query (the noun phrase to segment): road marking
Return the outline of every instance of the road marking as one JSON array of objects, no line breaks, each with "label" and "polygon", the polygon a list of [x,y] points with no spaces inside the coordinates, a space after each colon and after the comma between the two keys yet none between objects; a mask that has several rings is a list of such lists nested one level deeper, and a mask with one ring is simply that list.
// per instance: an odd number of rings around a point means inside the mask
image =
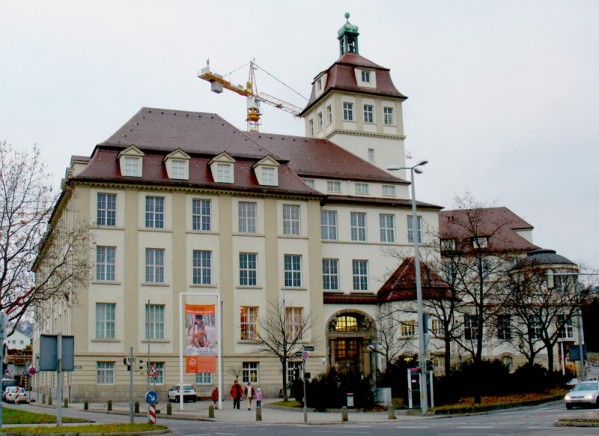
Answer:
[{"label": "road marking", "polygon": [[494,427],[492,426],[460,426],[456,428],[463,429],[491,429]]}]

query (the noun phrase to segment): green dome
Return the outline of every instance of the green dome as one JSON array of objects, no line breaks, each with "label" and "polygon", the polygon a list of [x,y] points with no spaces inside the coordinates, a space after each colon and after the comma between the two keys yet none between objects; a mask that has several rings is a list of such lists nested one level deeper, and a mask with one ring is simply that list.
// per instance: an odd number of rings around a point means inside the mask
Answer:
[{"label": "green dome", "polygon": [[350,14],[349,13],[345,13],[345,17],[347,21],[338,31],[338,36],[340,37],[345,33],[350,33],[357,34],[358,32],[358,26],[350,23],[348,20],[350,16]]}]

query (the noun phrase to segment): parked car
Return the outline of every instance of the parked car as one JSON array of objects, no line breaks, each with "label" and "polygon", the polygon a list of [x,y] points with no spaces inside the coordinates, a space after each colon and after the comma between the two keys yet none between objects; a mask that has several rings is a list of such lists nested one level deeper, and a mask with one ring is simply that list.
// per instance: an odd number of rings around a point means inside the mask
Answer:
[{"label": "parked car", "polygon": [[28,394],[26,390],[22,387],[15,386],[11,386],[6,389],[5,394],[3,394],[5,401],[9,402],[13,402],[16,404],[23,402],[28,402]]},{"label": "parked car", "polygon": [[595,380],[591,381],[586,381],[578,383],[573,389],[566,394],[564,398],[567,409],[571,409],[576,405],[589,405],[599,407],[599,381]]},{"label": "parked car", "polygon": [[[190,400],[196,403],[197,399],[197,395],[196,390],[194,386],[190,384],[183,384],[183,402]],[[180,402],[181,389],[181,385],[174,385],[168,392],[168,397],[169,401]]]}]

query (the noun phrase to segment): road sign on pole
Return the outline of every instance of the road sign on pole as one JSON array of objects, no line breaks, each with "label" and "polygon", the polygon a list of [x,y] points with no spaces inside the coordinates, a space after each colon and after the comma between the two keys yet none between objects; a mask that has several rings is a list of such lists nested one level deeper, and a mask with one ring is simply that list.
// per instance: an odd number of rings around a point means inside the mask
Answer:
[{"label": "road sign on pole", "polygon": [[149,368],[148,371],[148,377],[157,377],[160,375],[159,372],[156,367],[155,364],[152,363]]}]

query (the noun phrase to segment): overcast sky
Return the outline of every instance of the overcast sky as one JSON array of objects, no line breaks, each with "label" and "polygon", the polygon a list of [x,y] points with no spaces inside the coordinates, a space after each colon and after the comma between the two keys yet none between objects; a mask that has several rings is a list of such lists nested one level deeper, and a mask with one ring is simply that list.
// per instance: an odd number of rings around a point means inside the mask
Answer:
[{"label": "overcast sky", "polygon": [[[417,180],[417,199],[453,208],[455,198],[468,191],[480,202],[509,208],[534,226],[533,243],[599,269],[599,174],[599,0],[412,1],[402,0],[376,1],[200,1],[30,1],[4,1],[0,7],[0,138],[25,151],[37,143],[58,182],[73,155],[90,155],[96,143],[103,142],[143,106],[217,113],[239,128],[245,129],[245,100],[234,93],[212,94],[208,84],[195,76],[209,58],[212,70],[225,74],[238,70],[230,79],[243,84],[247,77],[247,67],[237,69],[254,57],[259,66],[307,97],[313,77],[331,65],[339,57],[337,31],[345,23],[344,12],[351,12],[350,22],[359,26],[360,55],[390,69],[396,87],[409,98],[404,104],[406,147],[415,162],[426,158],[430,162]],[[282,111],[265,106],[261,132],[303,135],[303,122]],[[257,77],[258,89],[302,106],[305,102],[259,70]]]}]

